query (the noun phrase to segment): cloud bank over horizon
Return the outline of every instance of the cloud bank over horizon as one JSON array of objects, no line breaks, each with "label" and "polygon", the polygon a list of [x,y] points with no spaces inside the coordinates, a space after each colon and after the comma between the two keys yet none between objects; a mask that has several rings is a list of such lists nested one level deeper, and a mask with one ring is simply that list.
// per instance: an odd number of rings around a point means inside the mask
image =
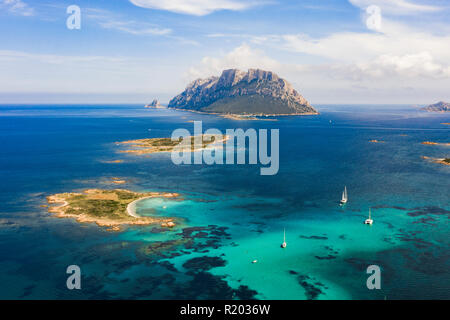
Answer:
[{"label": "cloud bank over horizon", "polygon": [[257,4],[256,2],[252,2],[240,0],[130,0],[130,2],[137,6],[149,9],[156,9],[169,11],[177,13],[187,14],[200,16],[209,14],[216,11],[225,10],[238,11],[247,9]]}]

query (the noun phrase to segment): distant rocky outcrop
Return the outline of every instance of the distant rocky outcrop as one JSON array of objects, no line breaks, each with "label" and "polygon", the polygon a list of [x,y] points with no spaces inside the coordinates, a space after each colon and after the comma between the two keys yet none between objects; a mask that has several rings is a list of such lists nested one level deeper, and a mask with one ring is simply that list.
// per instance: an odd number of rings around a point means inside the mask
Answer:
[{"label": "distant rocky outcrop", "polygon": [[151,103],[146,105],[145,107],[148,108],[158,108],[162,107],[158,100],[156,99],[154,99]]},{"label": "distant rocky outcrop", "polygon": [[441,101],[437,103],[429,105],[421,109],[423,110],[431,112],[450,112],[450,103],[449,103]]},{"label": "distant rocky outcrop", "polygon": [[185,90],[170,101],[168,107],[173,108],[204,112],[226,114],[264,115],[319,114],[305,98],[298,93],[287,81],[277,76],[274,72],[257,69],[250,69],[246,72],[235,69],[223,70],[220,77],[213,76],[205,79],[198,79],[189,84]]}]

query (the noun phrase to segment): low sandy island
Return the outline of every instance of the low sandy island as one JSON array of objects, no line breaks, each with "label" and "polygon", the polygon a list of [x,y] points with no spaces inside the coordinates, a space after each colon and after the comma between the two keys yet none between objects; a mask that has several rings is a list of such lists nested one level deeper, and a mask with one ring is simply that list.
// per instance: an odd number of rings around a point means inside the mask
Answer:
[{"label": "low sandy island", "polygon": [[450,143],[442,143],[427,141],[425,141],[420,144],[429,145],[437,145],[446,146],[450,146]]},{"label": "low sandy island", "polygon": [[423,159],[432,161],[432,162],[446,165],[450,165],[450,158],[435,158],[424,156],[422,156]]},{"label": "low sandy island", "polygon": [[374,143],[385,143],[385,141],[374,139],[370,140],[369,141],[369,142]]},{"label": "low sandy island", "polygon": [[48,212],[53,213],[55,217],[62,218],[75,218],[78,222],[87,223],[95,223],[100,226],[105,226],[111,231],[119,231],[122,225],[141,225],[158,224],[164,227],[171,227],[175,226],[174,219],[167,217],[142,217],[136,214],[135,210],[137,202],[144,199],[153,198],[175,198],[180,196],[176,193],[164,193],[156,192],[140,193],[122,189],[107,190],[95,189],[88,189],[81,193],[64,193],[52,195],[46,198],[49,204],[60,204],[48,207]]},{"label": "low sandy island", "polygon": [[121,160],[104,160],[100,162],[110,164],[118,163],[122,163],[125,161]]},{"label": "low sandy island", "polygon": [[[150,138],[146,139],[141,139],[118,142],[116,143],[119,145],[125,144],[130,146],[130,149],[120,151],[118,152],[124,153],[128,153],[137,155],[141,155],[154,153],[171,152],[179,145],[180,145],[181,139],[177,141],[174,141],[170,138]],[[183,149],[182,146],[178,147],[178,151],[192,152],[204,150],[208,148],[216,147],[220,147],[220,144],[227,140],[229,138],[225,135],[220,139],[216,140],[214,136],[208,135],[202,135],[202,139],[201,146],[198,148],[195,144],[195,136],[188,137],[188,139],[191,139],[191,143],[189,147],[189,141],[187,146]]]},{"label": "low sandy island", "polygon": [[116,177],[112,177],[110,181],[110,183],[115,184],[123,184],[127,183],[127,181],[123,179]]},{"label": "low sandy island", "polygon": [[450,125],[450,123],[440,123],[443,125]]}]

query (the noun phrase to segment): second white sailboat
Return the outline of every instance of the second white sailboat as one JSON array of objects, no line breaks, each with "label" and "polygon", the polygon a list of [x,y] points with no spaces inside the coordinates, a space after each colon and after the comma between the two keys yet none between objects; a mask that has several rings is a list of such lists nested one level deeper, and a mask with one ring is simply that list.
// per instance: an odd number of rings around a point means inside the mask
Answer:
[{"label": "second white sailboat", "polygon": [[345,204],[346,202],[347,204],[348,199],[346,186],[345,185],[344,190],[342,194],[342,197],[340,201],[341,205]]},{"label": "second white sailboat", "polygon": [[281,248],[286,248],[287,246],[286,239],[285,228],[284,231],[283,243],[281,244]]}]

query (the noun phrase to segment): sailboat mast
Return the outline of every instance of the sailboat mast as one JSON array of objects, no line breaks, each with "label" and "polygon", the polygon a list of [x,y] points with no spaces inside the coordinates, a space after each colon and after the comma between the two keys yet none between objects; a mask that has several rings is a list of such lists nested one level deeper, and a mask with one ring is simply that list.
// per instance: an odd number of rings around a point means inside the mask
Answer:
[{"label": "sailboat mast", "polygon": [[284,230],[284,233],[283,242],[286,242],[285,232],[285,228]]},{"label": "sailboat mast", "polygon": [[347,190],[345,185],[343,192],[342,193],[341,205],[345,204],[347,201],[348,200],[347,195]]}]

